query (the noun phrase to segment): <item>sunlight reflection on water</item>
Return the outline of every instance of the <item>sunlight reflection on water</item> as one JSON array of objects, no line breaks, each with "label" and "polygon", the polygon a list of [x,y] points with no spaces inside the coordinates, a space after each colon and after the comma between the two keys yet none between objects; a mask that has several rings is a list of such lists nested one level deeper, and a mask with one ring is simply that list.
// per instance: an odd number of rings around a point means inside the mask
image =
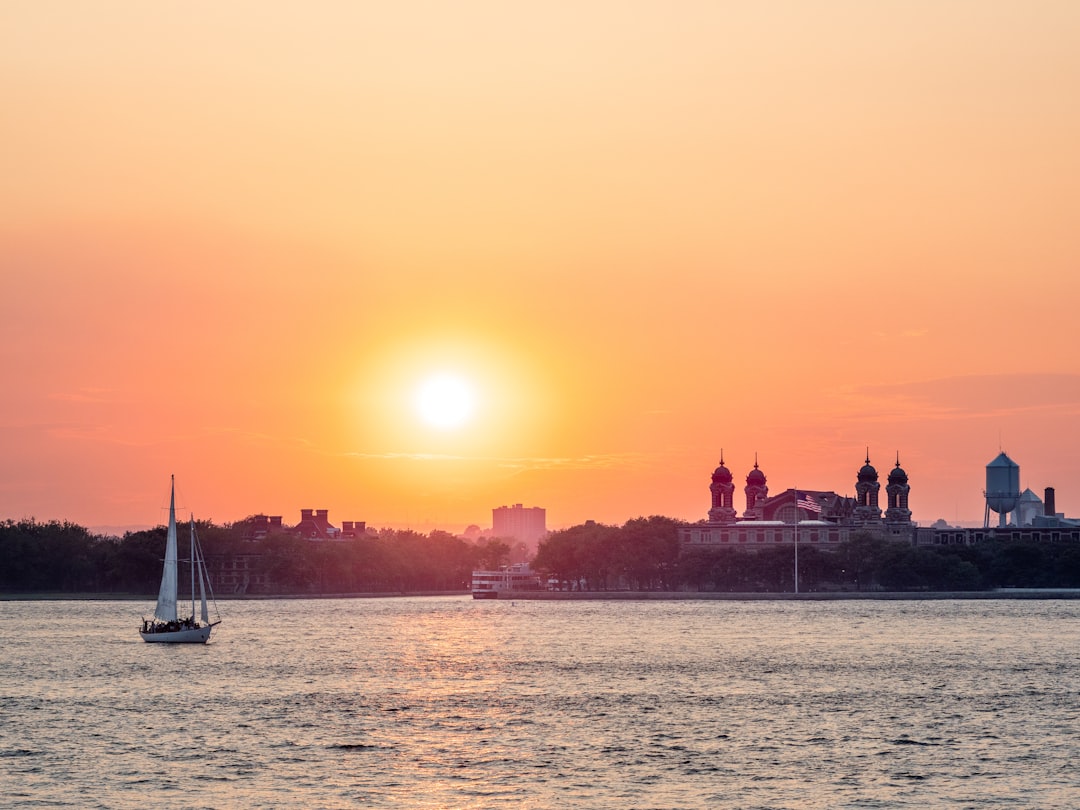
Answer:
[{"label": "sunlight reflection on water", "polygon": [[481,602],[457,598],[226,602],[226,619],[207,646],[144,645],[136,633],[140,602],[0,602],[0,765],[10,806],[195,807],[703,807],[745,808],[1006,807],[1074,808],[1080,801],[1072,766],[1080,751],[1080,699],[1077,688],[1080,603],[1059,601],[883,602]]}]

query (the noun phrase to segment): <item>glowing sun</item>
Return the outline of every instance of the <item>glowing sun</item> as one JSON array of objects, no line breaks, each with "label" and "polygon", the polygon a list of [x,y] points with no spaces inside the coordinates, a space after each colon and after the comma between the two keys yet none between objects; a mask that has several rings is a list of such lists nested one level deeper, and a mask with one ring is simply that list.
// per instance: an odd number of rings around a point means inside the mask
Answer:
[{"label": "glowing sun", "polygon": [[465,424],[472,415],[475,407],[475,396],[472,386],[461,377],[448,373],[441,373],[430,377],[421,383],[415,394],[414,403],[417,414],[426,424],[439,429],[447,430],[457,428]]}]

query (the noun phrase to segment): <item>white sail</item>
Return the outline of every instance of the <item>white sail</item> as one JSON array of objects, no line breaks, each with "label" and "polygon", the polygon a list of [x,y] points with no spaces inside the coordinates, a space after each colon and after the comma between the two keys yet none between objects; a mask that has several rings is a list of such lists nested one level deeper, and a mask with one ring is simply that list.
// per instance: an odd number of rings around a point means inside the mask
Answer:
[{"label": "white sail", "polygon": [[167,534],[166,552],[155,615],[161,621],[174,623],[177,619],[177,590],[178,586],[177,573],[177,534],[175,512],[175,485],[173,480],[171,484],[169,519]]},{"label": "white sail", "polygon": [[[205,563],[195,529],[194,516],[190,519],[191,555],[187,561],[191,566],[191,614],[179,619],[177,611],[179,565],[175,508],[175,485],[173,481],[170,497],[169,522],[167,533],[166,553],[158,599],[153,621],[143,619],[140,635],[145,642],[184,643],[205,643],[209,638],[213,627],[220,623],[220,619],[211,623],[208,612],[207,593],[213,600],[212,584],[207,574]],[[198,577],[202,624],[195,617],[195,578]]]}]

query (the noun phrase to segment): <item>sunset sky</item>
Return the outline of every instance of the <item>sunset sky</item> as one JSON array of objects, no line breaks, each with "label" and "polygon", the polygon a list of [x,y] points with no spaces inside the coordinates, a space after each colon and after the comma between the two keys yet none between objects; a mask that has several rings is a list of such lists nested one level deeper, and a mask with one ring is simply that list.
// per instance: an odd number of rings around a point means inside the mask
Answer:
[{"label": "sunset sky", "polygon": [[[707,516],[709,478],[722,452],[740,487],[757,454],[773,494],[794,486],[851,494],[867,449],[883,480],[897,455],[910,476],[915,520],[982,521],[985,465],[1003,448],[1021,467],[1021,487],[1056,487],[1058,511],[1080,517],[1080,2],[971,0],[819,0],[815,2],[638,2],[634,0],[397,2],[180,2],[5,0],[0,16],[0,519],[70,520],[91,527],[157,525],[175,472],[179,506],[220,524],[263,512],[297,522],[301,508],[328,508],[331,521],[423,530],[490,526],[493,506],[545,506],[549,528],[659,514],[693,521]],[[447,382],[449,403],[435,393],[419,408],[419,390],[435,378]]]}]

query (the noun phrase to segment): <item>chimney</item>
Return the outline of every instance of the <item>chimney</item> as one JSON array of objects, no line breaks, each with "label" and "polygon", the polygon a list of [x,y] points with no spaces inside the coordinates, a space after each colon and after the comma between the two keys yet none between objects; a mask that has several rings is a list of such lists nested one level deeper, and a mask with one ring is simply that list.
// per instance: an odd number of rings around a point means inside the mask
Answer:
[{"label": "chimney", "polygon": [[1056,515],[1055,496],[1055,491],[1053,487],[1046,487],[1044,491],[1044,514],[1049,517],[1053,517]]},{"label": "chimney", "polygon": [[320,509],[315,511],[315,517],[324,521],[328,519],[328,509]]},{"label": "chimney", "polygon": [[312,519],[314,510],[310,509],[301,509],[301,520],[303,521]]},{"label": "chimney", "polygon": [[342,532],[349,532],[353,531],[353,521],[342,521]]}]

